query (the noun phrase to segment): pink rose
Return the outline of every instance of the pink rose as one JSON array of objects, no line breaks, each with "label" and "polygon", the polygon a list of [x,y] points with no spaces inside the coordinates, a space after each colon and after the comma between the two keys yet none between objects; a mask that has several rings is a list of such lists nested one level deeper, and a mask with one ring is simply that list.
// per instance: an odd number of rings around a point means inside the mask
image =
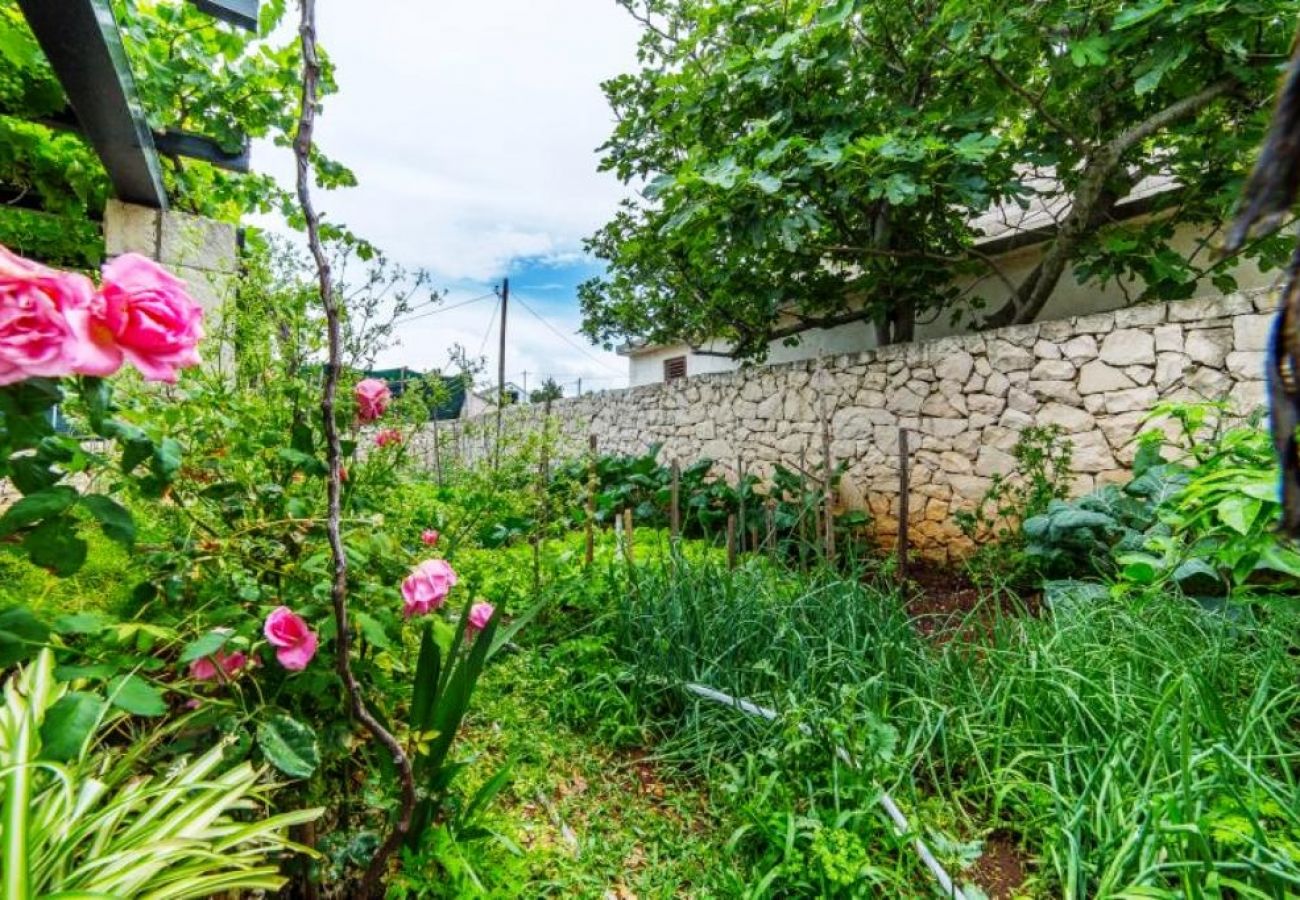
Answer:
[{"label": "pink rose", "polygon": [[404,601],[404,612],[406,617],[425,615],[441,607],[453,586],[457,583],[457,575],[448,563],[441,559],[430,559],[422,563],[412,571],[402,584],[401,589]]},{"label": "pink rose", "polygon": [[190,678],[200,681],[207,681],[218,680],[219,674],[226,679],[234,678],[243,668],[249,664],[249,659],[243,651],[237,651],[228,655],[223,651],[218,650],[213,656],[194,660],[189,667]]},{"label": "pink rose", "polygon": [[123,357],[134,365],[148,380],[175,383],[178,369],[200,364],[197,345],[203,334],[202,322],[203,310],[187,293],[185,284],[152,260],[138,254],[128,253],[114,259],[104,267],[99,299],[93,311],[91,336],[105,358],[114,358],[120,363]]},{"label": "pink rose", "polygon": [[303,671],[314,657],[317,647],[318,639],[303,619],[294,613],[287,607],[281,606],[271,612],[264,623],[264,633],[269,643],[277,649],[277,659],[284,668],[291,671]]},{"label": "pink rose", "polygon": [[432,547],[436,545],[440,537],[439,532],[433,529],[425,529],[421,535],[421,540],[424,545]]},{"label": "pink rose", "polygon": [[468,638],[472,639],[485,628],[495,612],[494,606],[490,603],[483,601],[478,601],[471,608],[466,626],[466,634]]},{"label": "pink rose", "polygon": [[391,399],[391,392],[385,381],[368,377],[357,384],[355,390],[355,396],[359,410],[359,418],[362,423],[370,423],[381,417],[385,412]]},{"label": "pink rose", "polygon": [[376,445],[381,448],[391,445],[400,445],[403,440],[401,432],[396,429],[386,429],[377,434],[375,440]]},{"label": "pink rose", "polygon": [[89,338],[90,312],[94,291],[91,281],[79,274],[58,272],[17,256],[0,246],[0,387],[34,377],[61,377],[75,373],[109,375],[121,364],[102,358]]}]

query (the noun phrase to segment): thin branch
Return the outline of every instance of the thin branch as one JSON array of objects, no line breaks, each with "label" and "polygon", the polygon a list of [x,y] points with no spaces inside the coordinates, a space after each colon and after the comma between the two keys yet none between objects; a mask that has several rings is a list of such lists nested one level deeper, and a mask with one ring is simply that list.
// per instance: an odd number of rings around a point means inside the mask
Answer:
[{"label": "thin branch", "polygon": [[374,855],[360,885],[364,896],[375,898],[383,897],[382,883],[388,860],[407,835],[416,801],[412,766],[400,742],[380,724],[367,708],[360,687],[350,667],[350,636],[347,602],[347,561],[341,535],[341,442],[335,414],[335,404],[342,360],[341,312],[333,291],[330,266],[320,235],[320,221],[311,199],[311,152],[321,70],[316,41],[315,0],[301,0],[300,38],[303,60],[301,108],[294,143],[297,174],[297,193],[307,227],[308,243],[317,268],[320,298],[327,322],[329,357],[320,405],[326,439],[328,512],[326,529],[333,565],[331,596],[336,628],[336,669],[348,695],[352,712],[369,733],[391,753],[400,777],[401,799],[397,821]]}]

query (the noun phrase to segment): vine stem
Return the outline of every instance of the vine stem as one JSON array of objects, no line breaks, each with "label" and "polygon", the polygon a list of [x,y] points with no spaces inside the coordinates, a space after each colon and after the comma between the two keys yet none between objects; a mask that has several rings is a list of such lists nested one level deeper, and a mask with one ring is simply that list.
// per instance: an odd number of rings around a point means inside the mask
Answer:
[{"label": "vine stem", "polygon": [[306,225],[309,247],[317,269],[321,303],[327,321],[328,357],[320,406],[326,440],[328,509],[326,527],[333,565],[331,598],[337,633],[335,648],[337,672],[344,686],[352,712],[368,732],[391,754],[399,774],[401,798],[397,818],[373,857],[363,877],[361,888],[366,897],[381,898],[388,861],[408,833],[416,801],[414,778],[410,760],[397,738],[382,726],[366,706],[360,686],[350,667],[350,634],[347,601],[347,563],[341,533],[341,442],[335,414],[336,399],[342,361],[341,313],[332,282],[331,269],[320,235],[320,222],[311,197],[311,154],[321,68],[316,41],[316,0],[300,0],[301,17],[299,31],[302,55],[302,89],[300,113],[293,147],[296,160],[297,192]]}]

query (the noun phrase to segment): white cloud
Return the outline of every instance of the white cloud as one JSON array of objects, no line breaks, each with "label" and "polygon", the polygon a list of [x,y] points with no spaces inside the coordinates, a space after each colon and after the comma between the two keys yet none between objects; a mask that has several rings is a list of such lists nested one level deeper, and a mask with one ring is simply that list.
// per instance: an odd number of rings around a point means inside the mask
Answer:
[{"label": "white cloud", "polygon": [[[341,92],[327,101],[316,132],[321,147],[355,171],[361,184],[353,190],[318,193],[317,204],[330,219],[342,221],[405,265],[428,269],[438,283],[495,282],[518,257],[577,259],[582,239],[610,217],[625,190],[611,175],[597,173],[597,148],[607,137],[614,121],[599,86],[602,80],[635,68],[636,24],[611,0],[477,0],[473,4],[420,0],[344,1],[319,5],[319,37],[336,66]],[[409,356],[395,361],[416,365],[442,359],[452,338],[477,349],[490,311],[487,303],[413,323],[404,343]],[[610,372],[523,316],[509,356],[535,360],[533,367],[608,376]],[[254,164],[290,182],[293,164],[287,150],[266,144],[255,147]],[[577,327],[576,306],[559,326],[567,333]],[[595,349],[591,353],[625,370],[625,362]]]},{"label": "white cloud", "polygon": [[[512,257],[577,250],[581,239],[608,218],[625,189],[611,175],[596,173],[597,147],[606,139],[614,121],[598,84],[635,66],[636,24],[611,0],[480,0],[474,3],[430,3],[425,0],[371,0],[320,5],[320,38],[336,65],[342,92],[328,99],[316,133],[321,146],[354,169],[361,181],[358,189],[322,195],[320,206],[408,264],[424,264],[449,279],[495,277]],[[287,179],[292,172],[287,150],[259,145],[255,159]]]}]

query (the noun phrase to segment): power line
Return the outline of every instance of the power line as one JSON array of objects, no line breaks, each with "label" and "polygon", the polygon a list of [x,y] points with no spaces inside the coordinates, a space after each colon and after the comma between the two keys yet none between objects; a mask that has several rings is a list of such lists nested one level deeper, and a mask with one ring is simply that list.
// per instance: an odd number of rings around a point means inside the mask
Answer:
[{"label": "power line", "polygon": [[498,302],[494,306],[492,315],[490,319],[477,355],[481,358],[485,351],[487,342],[492,333],[497,314],[500,307],[500,302],[498,297]]},{"label": "power line", "polygon": [[450,306],[440,307],[414,315],[409,315],[394,321],[393,325],[400,325],[426,318],[440,313],[447,312],[476,303],[488,298],[496,296],[495,293],[489,293],[474,298],[459,302]]},{"label": "power line", "polygon": [[582,353],[594,362],[611,372],[618,372],[615,368],[596,357],[585,348],[559,330],[522,300],[516,297],[516,301],[535,318],[551,331],[575,349]]}]

